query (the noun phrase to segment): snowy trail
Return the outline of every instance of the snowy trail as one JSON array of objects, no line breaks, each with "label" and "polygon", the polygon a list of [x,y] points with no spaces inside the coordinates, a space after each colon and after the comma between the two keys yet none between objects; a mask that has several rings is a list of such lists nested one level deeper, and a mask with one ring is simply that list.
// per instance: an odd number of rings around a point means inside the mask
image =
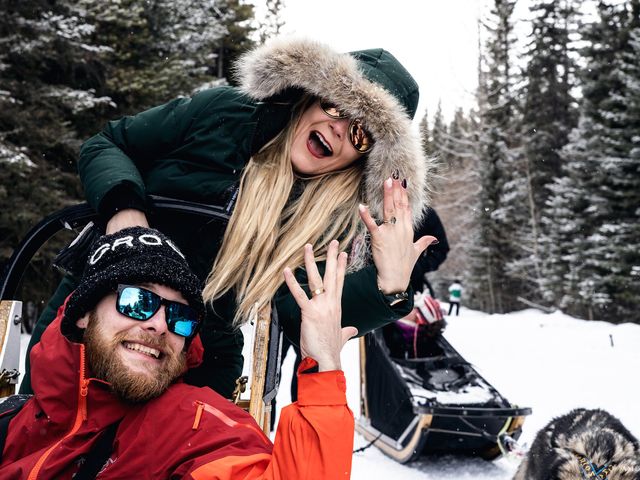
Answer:
[{"label": "snowy trail", "polygon": [[[640,369],[640,325],[582,321],[559,313],[545,314],[535,310],[526,310],[506,315],[493,315],[462,309],[459,317],[450,318],[445,335],[456,349],[511,402],[532,408],[533,412],[525,422],[520,444],[530,444],[538,430],[554,417],[578,407],[603,408],[618,417],[633,434],[640,438],[640,411],[634,407],[640,397],[640,387],[635,380]],[[490,463],[480,459],[447,456],[427,459],[405,466],[392,461],[373,446],[365,451],[354,455],[352,475],[353,480],[373,480],[399,477],[405,480],[511,480],[519,463],[518,459],[502,458]],[[351,341],[343,350],[342,363],[347,376],[348,400],[355,415],[359,417],[359,359],[357,342]],[[289,354],[283,365],[282,385],[278,395],[278,405],[286,405],[290,402],[289,386],[293,357]],[[356,435],[354,449],[368,444],[364,438]]]}]

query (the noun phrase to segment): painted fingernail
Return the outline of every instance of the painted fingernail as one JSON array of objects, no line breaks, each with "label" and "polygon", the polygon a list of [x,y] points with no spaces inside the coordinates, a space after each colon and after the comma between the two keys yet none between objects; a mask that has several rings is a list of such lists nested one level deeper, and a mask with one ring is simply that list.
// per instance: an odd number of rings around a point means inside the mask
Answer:
[{"label": "painted fingernail", "polygon": [[360,203],[358,207],[360,211],[365,211],[367,208],[367,206],[363,204]]},{"label": "painted fingernail", "polygon": [[401,183],[402,187],[406,189],[407,187],[407,179],[403,179]]},{"label": "painted fingernail", "polygon": [[399,171],[398,169],[394,169],[392,173],[392,177],[394,180],[398,180],[399,178]]},{"label": "painted fingernail", "polygon": [[436,239],[429,244],[431,245],[435,245],[440,243],[438,239]]},{"label": "painted fingernail", "polygon": [[385,182],[385,185],[389,188],[393,187],[392,186],[392,180],[390,176]]}]

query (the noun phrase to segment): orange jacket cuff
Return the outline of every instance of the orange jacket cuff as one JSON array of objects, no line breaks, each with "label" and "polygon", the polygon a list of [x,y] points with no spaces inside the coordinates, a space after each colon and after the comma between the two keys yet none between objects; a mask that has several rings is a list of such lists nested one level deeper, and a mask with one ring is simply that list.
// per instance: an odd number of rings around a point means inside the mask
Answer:
[{"label": "orange jacket cuff", "polygon": [[317,366],[317,362],[310,357],[306,357],[302,361],[298,369],[298,406],[305,406],[334,405],[346,405],[346,380],[343,371],[339,370],[311,373],[305,373],[303,372]]}]

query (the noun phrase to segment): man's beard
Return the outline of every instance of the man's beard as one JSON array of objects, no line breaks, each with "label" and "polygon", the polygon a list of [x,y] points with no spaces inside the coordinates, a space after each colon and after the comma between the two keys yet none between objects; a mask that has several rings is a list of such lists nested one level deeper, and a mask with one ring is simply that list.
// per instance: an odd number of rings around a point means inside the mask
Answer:
[{"label": "man's beard", "polygon": [[150,370],[148,375],[131,371],[124,363],[117,352],[124,340],[136,341],[167,352],[166,343],[163,339],[143,333],[134,338],[129,338],[123,333],[116,335],[112,340],[106,339],[95,312],[91,312],[86,330],[84,334],[84,342],[89,365],[95,377],[110,383],[112,391],[123,400],[130,403],[139,403],[148,401],[162,394],[168,388],[171,383],[186,371],[186,354],[184,350],[176,354],[163,356],[164,362],[156,369]]}]

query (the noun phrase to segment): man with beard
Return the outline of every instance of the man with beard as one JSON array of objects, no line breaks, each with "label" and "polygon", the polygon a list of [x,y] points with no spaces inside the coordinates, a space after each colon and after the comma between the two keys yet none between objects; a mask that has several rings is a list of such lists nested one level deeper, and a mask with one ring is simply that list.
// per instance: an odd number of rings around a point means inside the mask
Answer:
[{"label": "man with beard", "polygon": [[186,369],[200,363],[203,351],[198,332],[204,312],[200,284],[179,250],[166,236],[150,228],[134,227],[101,237],[92,247],[81,282],[62,307],[31,354],[34,394],[9,424],[0,465],[0,478],[80,479],[85,478],[114,479],[132,478],[248,479],[349,478],[353,437],[353,416],[346,404],[344,375],[340,369],[340,351],[347,339],[358,332],[352,327],[341,328],[340,300],[347,256],[338,252],[338,242],[332,242],[328,251],[324,278],[318,273],[310,244],[304,248],[306,270],[323,285],[310,300],[289,269],[284,269],[285,280],[302,311],[301,348],[305,358],[299,370],[299,401],[283,410],[274,445],[266,437],[252,418],[245,412],[210,389],[190,386],[180,380]]}]

